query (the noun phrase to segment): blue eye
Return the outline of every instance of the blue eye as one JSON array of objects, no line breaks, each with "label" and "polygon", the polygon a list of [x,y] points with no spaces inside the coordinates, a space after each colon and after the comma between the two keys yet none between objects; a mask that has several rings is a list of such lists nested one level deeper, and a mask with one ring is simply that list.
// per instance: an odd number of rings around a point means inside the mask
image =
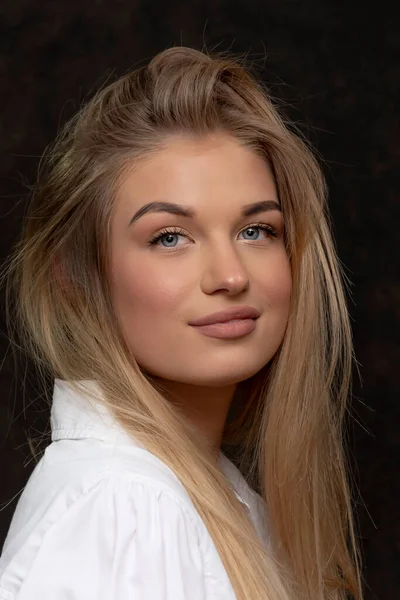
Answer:
[{"label": "blue eye", "polygon": [[173,247],[177,244],[170,243],[172,238],[176,237],[179,234],[171,233],[167,233],[160,237],[161,240],[165,240],[167,243],[164,245],[167,247]]},{"label": "blue eye", "polygon": [[264,224],[260,224],[256,225],[248,226],[246,229],[242,230],[243,233],[248,232],[252,232],[250,238],[247,239],[250,241],[258,239],[259,239],[259,234],[260,230],[262,230],[267,231],[269,235],[275,236],[276,234],[272,227],[268,226]]},{"label": "blue eye", "polygon": [[[184,230],[180,228],[166,228],[158,233],[148,241],[149,246],[161,245],[158,242],[165,239],[167,243],[162,245],[165,248],[174,248],[177,244],[173,242],[173,238],[179,236],[188,237]],[[273,227],[264,223],[256,223],[248,226],[239,233],[250,232],[250,237],[245,240],[248,241],[255,241],[260,238],[259,231],[261,230],[266,232],[268,237],[277,237],[277,232]]]},{"label": "blue eye", "polygon": [[[173,229],[165,229],[160,232],[153,237],[149,242],[149,246],[157,245],[158,241],[160,240],[178,236],[179,235],[183,235],[181,236],[187,237],[182,229],[177,230]],[[177,246],[174,244],[169,245],[164,245],[164,247],[169,248]],[[171,238],[167,241],[171,242]]]}]

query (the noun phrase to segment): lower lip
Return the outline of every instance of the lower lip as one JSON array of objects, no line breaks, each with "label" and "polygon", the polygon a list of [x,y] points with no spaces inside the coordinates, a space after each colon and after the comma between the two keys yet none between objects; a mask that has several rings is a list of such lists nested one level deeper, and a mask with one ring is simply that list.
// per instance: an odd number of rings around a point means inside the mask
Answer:
[{"label": "lower lip", "polygon": [[223,323],[217,323],[201,326],[195,326],[193,327],[204,335],[210,337],[225,339],[231,339],[244,336],[252,332],[256,327],[256,319],[242,319]]}]

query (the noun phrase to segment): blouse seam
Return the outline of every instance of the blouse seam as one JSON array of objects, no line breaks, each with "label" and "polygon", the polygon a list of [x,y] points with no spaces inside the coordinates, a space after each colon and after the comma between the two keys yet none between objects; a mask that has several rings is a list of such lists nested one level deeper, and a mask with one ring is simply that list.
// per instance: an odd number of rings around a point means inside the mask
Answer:
[{"label": "blouse seam", "polygon": [[[161,491],[175,501],[186,515],[195,533],[199,546],[202,560],[206,593],[206,598],[209,593],[209,588],[208,581],[209,573],[205,567],[208,562],[207,552],[196,520],[198,517],[191,514],[192,508],[186,501],[177,494],[167,485],[161,484],[147,477],[136,474],[123,475],[118,473],[109,472],[106,476],[103,476],[95,482],[88,488],[82,491],[73,501],[49,526],[43,533],[42,542],[38,547],[30,566],[26,571],[25,580],[31,570],[38,556],[46,535],[69,511],[78,501],[86,496],[94,489],[98,487],[107,485],[111,478],[117,480],[131,484],[138,482],[145,482],[154,490]],[[6,593],[13,593],[1,584]],[[25,583],[22,582],[20,591]]]},{"label": "blouse seam", "polygon": [[[198,541],[199,546],[202,559],[204,576],[206,597],[212,600],[216,597],[209,582],[211,578],[211,573],[209,567],[209,556],[210,550],[205,547],[203,536],[200,530],[199,514],[192,514],[194,509],[188,502],[188,501],[175,492],[170,486],[157,482],[150,478],[139,474],[129,474],[128,477],[131,483],[142,481],[147,483],[151,487],[156,490],[164,493],[179,505],[182,510],[187,516],[193,528]],[[116,473],[109,474],[114,475],[118,478],[120,474]],[[201,525],[206,526],[201,521]]]},{"label": "blouse seam", "polygon": [[[150,478],[139,474],[129,474],[128,477],[131,483],[144,482],[157,491],[161,491],[172,500],[177,503],[188,518],[195,533],[199,546],[202,559],[205,585],[206,596],[208,599],[210,592],[213,592],[208,582],[210,578],[209,559],[209,554],[210,550],[205,547],[204,539],[200,529],[199,514],[193,514],[193,507],[189,504],[187,500],[183,498],[170,487],[170,486],[157,482]],[[120,477],[119,473],[111,473],[110,476]],[[212,594],[212,598],[215,598],[214,594]],[[205,527],[204,523],[201,524]]]},{"label": "blouse seam", "polygon": [[14,592],[8,588],[3,584],[0,584],[0,600],[13,600],[14,596]]}]

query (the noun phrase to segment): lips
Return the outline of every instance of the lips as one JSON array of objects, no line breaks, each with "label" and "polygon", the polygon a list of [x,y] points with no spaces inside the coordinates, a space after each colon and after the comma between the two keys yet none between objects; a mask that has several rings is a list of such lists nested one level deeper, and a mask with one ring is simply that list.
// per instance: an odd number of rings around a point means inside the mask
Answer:
[{"label": "lips", "polygon": [[256,308],[248,306],[241,307],[233,307],[229,309],[211,314],[189,322],[189,325],[196,326],[203,326],[218,323],[224,323],[235,320],[256,319],[260,316],[260,312]]}]

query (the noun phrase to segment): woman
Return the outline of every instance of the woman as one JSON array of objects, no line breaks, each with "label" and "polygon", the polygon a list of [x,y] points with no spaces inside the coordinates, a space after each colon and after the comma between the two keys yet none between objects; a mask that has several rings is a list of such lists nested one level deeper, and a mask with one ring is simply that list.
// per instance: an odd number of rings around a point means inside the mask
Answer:
[{"label": "woman", "polygon": [[179,46],[159,53],[147,66],[130,73],[100,91],[66,127],[44,160],[22,237],[7,268],[8,321],[16,322],[25,347],[40,367],[55,379],[51,419],[52,441],[36,467],[18,503],[1,556],[0,597],[9,599],[184,599],[343,600],[348,597],[362,598],[360,569],[342,439],[352,360],[351,333],[339,265],[330,231],[324,180],[310,149],[281,119],[266,91],[238,61],[221,54],[210,55]]}]

